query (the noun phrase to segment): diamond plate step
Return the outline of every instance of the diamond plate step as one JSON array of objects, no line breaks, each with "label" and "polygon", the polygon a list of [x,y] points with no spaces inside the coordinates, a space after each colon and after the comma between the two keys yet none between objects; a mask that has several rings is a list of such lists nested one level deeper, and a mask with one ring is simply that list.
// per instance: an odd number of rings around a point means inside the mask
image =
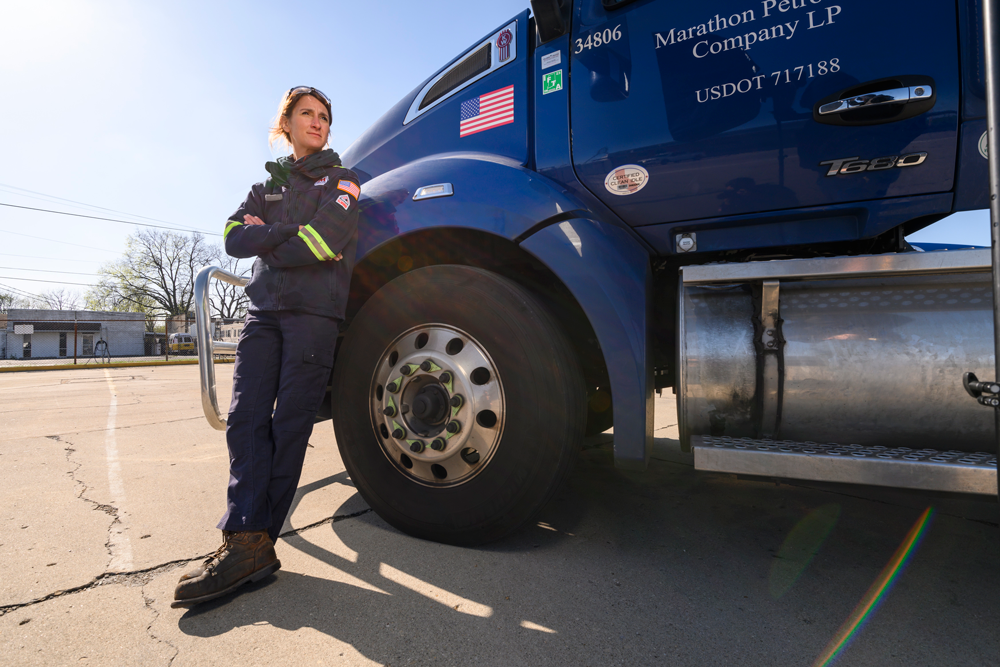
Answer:
[{"label": "diamond plate step", "polygon": [[989,495],[997,495],[997,458],[995,454],[980,452],[973,453],[927,449],[914,450],[908,448],[866,447],[855,444],[848,445],[707,436],[692,436],[691,441],[696,469],[710,471],[820,481],[835,482]]}]

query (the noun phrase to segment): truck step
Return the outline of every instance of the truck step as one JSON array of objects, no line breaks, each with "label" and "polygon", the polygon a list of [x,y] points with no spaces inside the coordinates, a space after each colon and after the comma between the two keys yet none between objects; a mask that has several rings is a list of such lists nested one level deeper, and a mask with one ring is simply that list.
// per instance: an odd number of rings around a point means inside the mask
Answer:
[{"label": "truck step", "polygon": [[710,471],[772,477],[990,495],[997,495],[997,455],[984,452],[943,451],[931,449],[890,448],[882,446],[867,447],[855,444],[800,442],[781,440],[705,436],[692,436],[691,441],[696,469]]}]

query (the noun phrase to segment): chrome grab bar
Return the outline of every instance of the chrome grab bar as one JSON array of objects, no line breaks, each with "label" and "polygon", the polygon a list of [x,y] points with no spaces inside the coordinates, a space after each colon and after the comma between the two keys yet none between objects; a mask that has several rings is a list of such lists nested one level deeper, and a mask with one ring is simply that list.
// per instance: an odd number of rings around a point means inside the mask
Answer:
[{"label": "chrome grab bar", "polygon": [[245,286],[249,280],[214,266],[207,266],[202,268],[196,276],[194,290],[194,303],[196,319],[196,333],[198,340],[197,347],[202,405],[205,416],[210,425],[217,430],[226,430],[226,418],[222,416],[218,406],[213,356],[217,352],[235,354],[237,344],[229,342],[216,342],[212,340],[209,293],[209,287],[213,278],[240,287]]}]

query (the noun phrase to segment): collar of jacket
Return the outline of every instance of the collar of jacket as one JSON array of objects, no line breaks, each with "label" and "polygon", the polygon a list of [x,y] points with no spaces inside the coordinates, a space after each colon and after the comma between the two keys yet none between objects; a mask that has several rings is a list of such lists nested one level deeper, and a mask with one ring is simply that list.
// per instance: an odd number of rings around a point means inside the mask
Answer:
[{"label": "collar of jacket", "polygon": [[322,177],[330,166],[341,167],[340,155],[331,149],[327,149],[294,161],[291,156],[284,156],[274,161],[266,162],[265,168],[271,176],[271,181],[278,186],[287,186],[293,174],[309,180],[315,180]]}]

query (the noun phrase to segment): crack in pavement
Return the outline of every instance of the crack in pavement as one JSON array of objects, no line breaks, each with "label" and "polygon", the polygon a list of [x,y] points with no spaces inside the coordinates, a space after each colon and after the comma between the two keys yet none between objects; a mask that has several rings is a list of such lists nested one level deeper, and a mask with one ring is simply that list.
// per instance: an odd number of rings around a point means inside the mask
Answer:
[{"label": "crack in pavement", "polygon": [[[116,430],[121,430],[137,428],[190,421],[204,420],[203,415],[193,417],[131,425],[117,426]],[[100,428],[88,430],[80,430],[76,431],[44,436],[44,437],[58,440],[60,437],[93,433],[99,433],[106,432],[108,428]],[[20,437],[16,438],[0,438],[0,444],[12,440],[23,439]]]},{"label": "crack in pavement", "polygon": [[[66,409],[60,406],[48,408],[34,408],[33,413],[46,412],[52,412],[64,410]],[[78,410],[91,409],[98,409],[106,407],[106,405],[97,404],[95,405],[88,405],[74,406],[74,409]],[[17,414],[23,412],[23,408],[17,408],[13,410],[0,410],[0,415],[7,414]],[[125,406],[132,406],[140,403],[137,401],[135,402],[125,403],[119,404]]]},{"label": "crack in pavement", "polygon": [[67,445],[64,449],[67,462],[76,467],[66,473],[73,482],[81,487],[76,497],[85,502],[92,504],[94,510],[102,511],[113,518],[108,527],[108,536],[105,545],[109,557],[108,566],[114,558],[112,543],[112,532],[115,526],[121,524],[118,508],[112,505],[99,503],[84,496],[89,488],[84,481],[77,478],[76,473],[83,466],[82,462],[75,461],[70,457],[76,450],[72,443],[58,435],[45,436],[45,437]]},{"label": "crack in pavement", "polygon": [[300,528],[290,530],[280,534],[279,537],[285,537],[294,536],[311,529],[338,522],[344,520],[357,517],[372,512],[372,507],[349,514],[343,515],[335,515]]},{"label": "crack in pavement", "polygon": [[[127,572],[104,572],[86,583],[72,588],[55,591],[44,596],[24,602],[0,606],[0,617],[14,611],[60,597],[78,593],[103,585],[123,585],[144,587],[157,575],[193,562],[203,560],[215,553],[214,551],[196,557],[175,560],[146,568]],[[293,536],[322,526],[357,517],[373,511],[371,507],[367,509],[344,515],[334,515],[306,526],[281,533],[279,537]],[[150,603],[156,600],[149,598]],[[142,598],[147,599],[144,593]]]},{"label": "crack in pavement", "polygon": [[155,598],[148,597],[145,592],[145,587],[142,588],[141,593],[145,607],[153,613],[153,618],[147,626],[146,631],[150,638],[161,644],[165,644],[173,650],[173,653],[168,661],[167,666],[169,667],[179,654],[179,648],[167,639],[161,639],[152,631],[152,627],[159,618],[159,613],[153,605]]},{"label": "crack in pavement", "polygon": [[85,591],[100,586],[111,584],[120,584],[132,586],[147,584],[152,578],[160,573],[191,562],[206,558],[209,554],[193,558],[171,561],[163,564],[127,573],[113,573],[105,572],[95,577],[87,583],[71,588],[55,591],[46,595],[26,602],[0,606],[0,617],[18,609],[36,605],[56,598]]}]

